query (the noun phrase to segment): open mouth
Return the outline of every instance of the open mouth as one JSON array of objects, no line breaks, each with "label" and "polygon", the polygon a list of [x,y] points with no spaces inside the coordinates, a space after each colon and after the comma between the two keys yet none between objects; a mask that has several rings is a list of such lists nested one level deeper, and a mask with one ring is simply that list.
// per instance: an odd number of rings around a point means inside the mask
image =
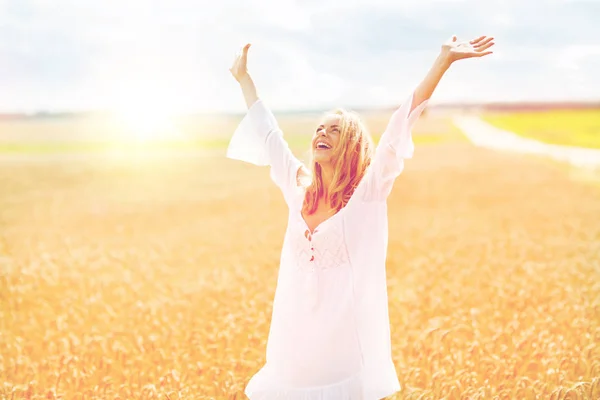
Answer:
[{"label": "open mouth", "polygon": [[317,142],[316,148],[314,149],[319,150],[327,150],[331,149],[331,146],[328,144],[324,142]]}]

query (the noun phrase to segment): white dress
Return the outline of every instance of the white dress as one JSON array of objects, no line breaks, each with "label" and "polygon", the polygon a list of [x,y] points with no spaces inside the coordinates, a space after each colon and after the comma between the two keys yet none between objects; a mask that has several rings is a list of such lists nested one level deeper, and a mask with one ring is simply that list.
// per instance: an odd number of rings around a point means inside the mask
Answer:
[{"label": "white dress", "polygon": [[297,171],[303,164],[292,154],[272,113],[260,98],[251,106],[234,133],[227,149],[227,157],[259,165],[269,165],[271,178],[281,190],[289,209],[288,223],[284,238],[266,353],[266,363],[249,381],[244,393],[252,400],[378,400],[391,395],[401,388],[392,362],[385,264],[388,240],[387,199],[395,179],[403,170],[403,159],[412,157],[414,147],[410,130],[429,101],[424,101],[408,116],[414,91],[394,114],[380,139],[371,164],[345,207],[321,224],[311,233],[301,214],[305,188],[297,185]]}]

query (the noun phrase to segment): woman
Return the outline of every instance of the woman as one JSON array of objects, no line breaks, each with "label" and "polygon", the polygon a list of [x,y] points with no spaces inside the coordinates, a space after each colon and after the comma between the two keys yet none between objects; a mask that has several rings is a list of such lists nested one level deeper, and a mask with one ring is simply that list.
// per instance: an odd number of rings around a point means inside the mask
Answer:
[{"label": "woman", "polygon": [[284,239],[266,354],[266,363],[249,381],[244,393],[252,400],[282,399],[305,400],[380,399],[401,390],[391,353],[385,265],[388,237],[386,201],[395,179],[403,171],[404,159],[413,157],[411,129],[423,110],[445,71],[457,60],[491,54],[492,37],[482,36],[468,42],[458,42],[454,36],[444,44],[432,68],[410,96],[393,114],[375,149],[371,137],[355,113],[337,109],[325,115],[312,136],[310,170],[292,154],[273,115],[262,100],[257,97],[256,88],[246,68],[249,43],[238,54],[230,70],[242,89],[249,110],[233,134],[227,150],[227,157],[270,167],[270,177],[281,190],[289,209],[288,224]]}]

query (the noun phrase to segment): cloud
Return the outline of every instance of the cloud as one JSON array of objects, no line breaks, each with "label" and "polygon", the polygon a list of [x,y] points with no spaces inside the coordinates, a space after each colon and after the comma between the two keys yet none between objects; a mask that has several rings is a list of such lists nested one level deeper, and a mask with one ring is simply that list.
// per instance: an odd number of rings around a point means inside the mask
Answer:
[{"label": "cloud", "polygon": [[546,0],[535,3],[518,1],[430,0],[413,1],[381,0],[316,1],[224,0],[220,2],[183,0],[149,2],[141,0],[92,2],[68,0],[0,0],[0,36],[9,40],[0,41],[0,110],[11,111],[109,108],[121,103],[151,96],[178,111],[243,111],[245,106],[238,87],[228,71],[236,51],[247,42],[253,43],[249,65],[261,95],[276,109],[330,108],[335,106],[370,107],[397,104],[425,76],[443,41],[453,34],[465,39],[485,34],[497,37],[494,55],[478,60],[467,60],[451,68],[436,90],[431,102],[442,101],[532,99],[589,99],[600,93],[600,79],[594,71],[598,69],[599,3],[589,1]]}]

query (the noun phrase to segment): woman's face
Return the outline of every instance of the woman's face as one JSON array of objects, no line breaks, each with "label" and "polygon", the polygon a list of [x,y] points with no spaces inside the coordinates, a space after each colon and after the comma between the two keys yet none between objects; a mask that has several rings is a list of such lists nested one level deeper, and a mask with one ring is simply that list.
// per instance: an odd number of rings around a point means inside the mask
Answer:
[{"label": "woman's face", "polygon": [[[333,149],[338,146],[340,138],[340,126],[341,116],[334,114],[330,114],[324,118],[314,132],[312,140],[312,148],[314,157],[314,161],[321,164],[330,162],[333,151]],[[321,143],[325,145],[324,147]]]}]

